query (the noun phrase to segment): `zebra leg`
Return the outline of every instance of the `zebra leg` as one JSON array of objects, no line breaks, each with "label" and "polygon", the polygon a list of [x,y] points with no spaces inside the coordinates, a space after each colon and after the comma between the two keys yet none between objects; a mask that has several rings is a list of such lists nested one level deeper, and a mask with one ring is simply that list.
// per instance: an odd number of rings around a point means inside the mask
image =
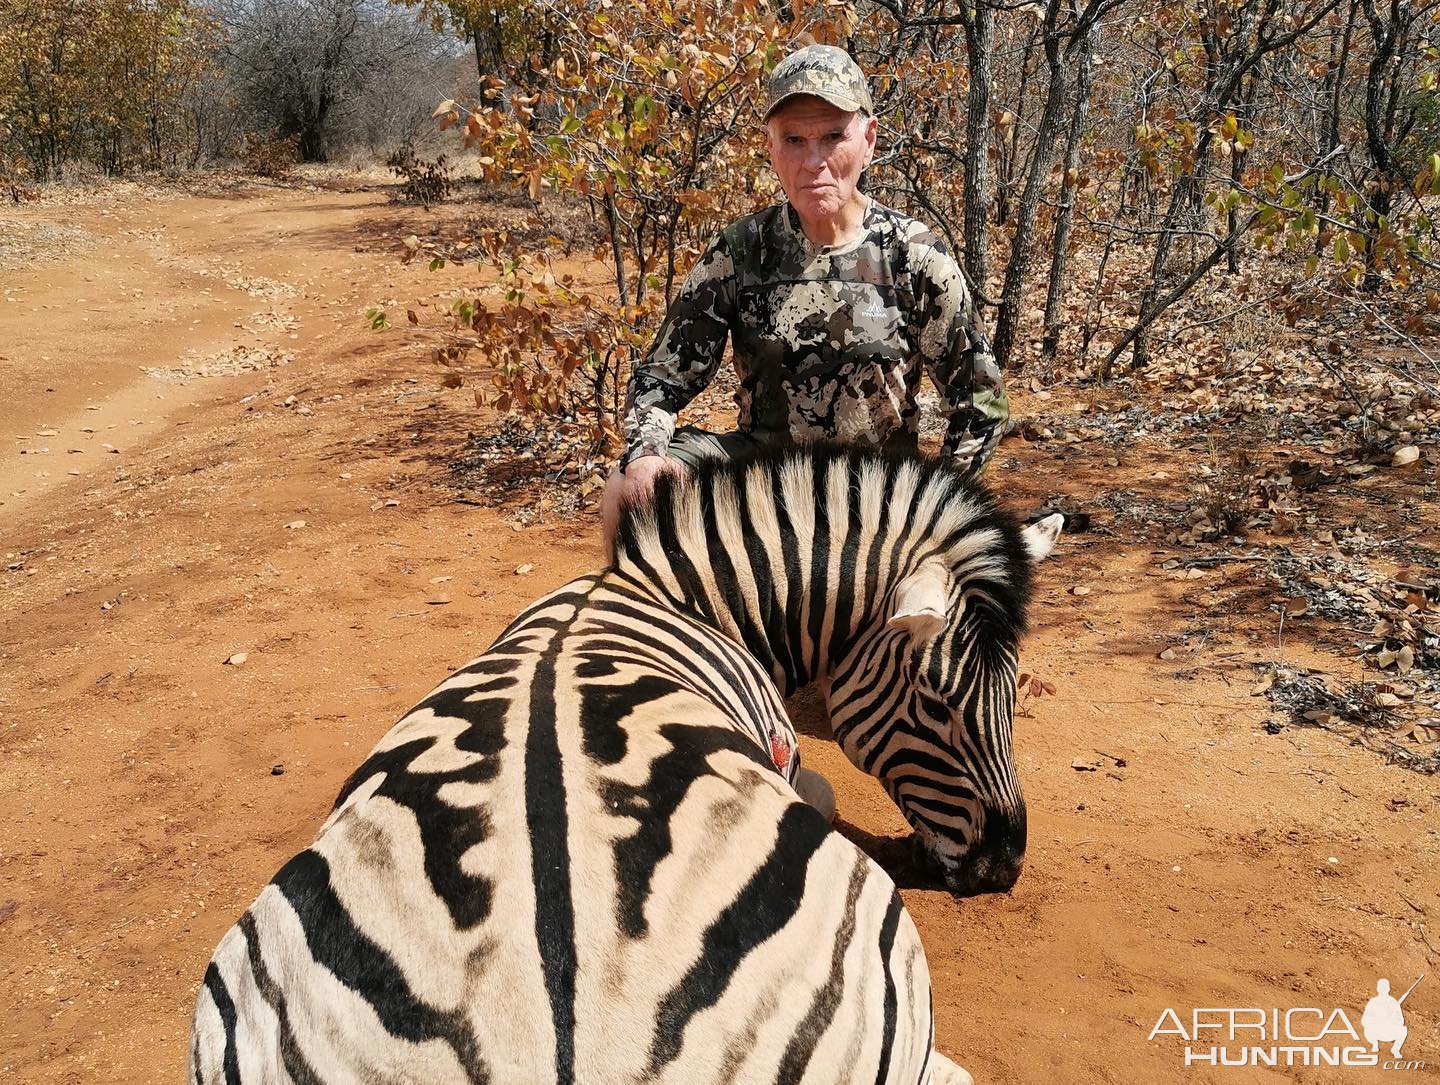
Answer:
[{"label": "zebra leg", "polygon": [[929,1079],[930,1085],[974,1085],[974,1079],[966,1070],[935,1049],[931,1056]]},{"label": "zebra leg", "polygon": [[793,785],[795,790],[805,802],[824,816],[827,822],[833,824],[836,814],[837,804],[833,789],[827,780],[819,773],[801,766],[798,771]]}]

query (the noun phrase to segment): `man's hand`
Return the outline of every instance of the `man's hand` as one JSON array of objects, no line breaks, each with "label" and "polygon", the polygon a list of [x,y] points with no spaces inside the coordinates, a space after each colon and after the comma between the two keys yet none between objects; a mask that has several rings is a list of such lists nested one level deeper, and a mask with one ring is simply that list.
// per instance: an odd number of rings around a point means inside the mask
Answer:
[{"label": "man's hand", "polygon": [[672,474],[682,478],[686,475],[685,467],[677,461],[662,455],[639,456],[627,465],[622,476],[623,484],[621,492],[621,501],[629,501],[640,500],[650,495],[656,481],[664,474]]},{"label": "man's hand", "polygon": [[608,480],[602,503],[602,512],[606,553],[613,557],[613,545],[620,509],[623,504],[644,500],[650,496],[657,479],[666,474],[672,474],[683,479],[686,473],[684,466],[677,461],[662,455],[645,455],[631,460],[622,474],[617,467]]}]

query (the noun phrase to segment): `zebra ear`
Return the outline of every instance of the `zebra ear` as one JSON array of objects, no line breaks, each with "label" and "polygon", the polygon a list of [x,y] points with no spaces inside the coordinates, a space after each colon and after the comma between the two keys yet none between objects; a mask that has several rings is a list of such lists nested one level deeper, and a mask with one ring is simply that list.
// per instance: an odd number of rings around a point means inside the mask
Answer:
[{"label": "zebra ear", "polygon": [[1032,563],[1037,563],[1049,555],[1059,536],[1064,523],[1064,517],[1059,513],[1053,513],[1022,529],[1023,541]]},{"label": "zebra ear", "polygon": [[904,630],[914,641],[925,641],[937,635],[946,625],[949,591],[951,578],[948,568],[939,560],[929,560],[901,581],[897,591],[894,609],[887,621],[888,628]]}]

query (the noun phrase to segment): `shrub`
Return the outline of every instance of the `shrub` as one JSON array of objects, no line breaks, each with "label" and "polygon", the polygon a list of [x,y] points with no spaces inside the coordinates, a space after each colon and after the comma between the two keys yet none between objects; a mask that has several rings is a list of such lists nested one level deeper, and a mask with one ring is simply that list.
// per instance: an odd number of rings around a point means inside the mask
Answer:
[{"label": "shrub", "polygon": [[247,170],[259,176],[275,179],[284,179],[299,160],[299,136],[282,137],[257,137],[247,134],[241,153],[241,158]]},{"label": "shrub", "polygon": [[431,161],[418,156],[412,143],[408,140],[386,159],[386,164],[402,181],[402,197],[406,202],[422,204],[427,210],[431,204],[444,201],[453,192],[452,169],[444,153]]}]

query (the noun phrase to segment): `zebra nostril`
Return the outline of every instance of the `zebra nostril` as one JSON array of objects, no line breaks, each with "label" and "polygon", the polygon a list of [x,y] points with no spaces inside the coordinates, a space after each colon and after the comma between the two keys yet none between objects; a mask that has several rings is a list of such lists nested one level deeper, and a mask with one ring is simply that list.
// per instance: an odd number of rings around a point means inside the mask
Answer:
[{"label": "zebra nostril", "polygon": [[986,890],[1001,892],[1010,890],[1018,881],[1023,869],[1023,853],[1006,858],[993,865],[988,875]]}]

